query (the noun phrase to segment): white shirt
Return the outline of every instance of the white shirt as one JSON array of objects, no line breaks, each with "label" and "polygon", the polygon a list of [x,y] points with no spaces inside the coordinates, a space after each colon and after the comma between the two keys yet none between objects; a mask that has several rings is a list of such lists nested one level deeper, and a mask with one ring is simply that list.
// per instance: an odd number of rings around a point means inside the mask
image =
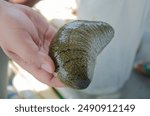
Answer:
[{"label": "white shirt", "polygon": [[87,89],[79,91],[67,88],[63,89],[58,89],[61,94],[66,98],[118,98],[119,96],[115,94],[121,89],[129,78],[133,67],[134,59],[135,59],[137,50],[141,42],[144,32],[146,31],[150,33],[150,0],[81,0],[79,1],[77,14],[78,12],[78,19],[89,20],[101,21],[109,23],[114,29],[115,31],[115,35],[113,39],[106,47],[99,56],[98,56],[93,79],[90,85]]},{"label": "white shirt", "polygon": [[[89,20],[96,20],[103,21],[108,23],[113,27],[115,31],[115,35],[113,39],[110,43],[102,52],[99,56],[98,56],[93,78],[92,82],[89,87],[81,92],[82,94],[87,93],[93,95],[99,95],[112,93],[119,90],[125,83],[129,78],[130,77],[130,73],[132,69],[137,50],[142,39],[144,32],[145,25],[147,24],[146,20],[147,21],[150,4],[150,0],[80,0],[79,6],[78,9],[78,19]],[[71,96],[76,95],[76,91],[67,89],[69,90],[66,91],[73,95],[70,95],[67,92],[67,96],[75,98]]]}]

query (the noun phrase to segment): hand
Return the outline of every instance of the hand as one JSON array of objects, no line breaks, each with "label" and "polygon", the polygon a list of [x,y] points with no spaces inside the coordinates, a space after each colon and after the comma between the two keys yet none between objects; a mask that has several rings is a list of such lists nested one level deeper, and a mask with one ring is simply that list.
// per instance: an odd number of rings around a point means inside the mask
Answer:
[{"label": "hand", "polygon": [[46,84],[55,87],[59,87],[64,85],[56,78],[55,78],[53,74],[55,69],[55,66],[52,60],[48,55],[49,47],[51,41],[56,32],[54,28],[47,23],[47,22],[41,15],[34,11],[30,8],[26,6],[20,5],[14,5],[10,3],[5,2],[3,5],[3,8],[1,8],[0,15],[0,45],[8,57],[9,57],[17,63],[23,68],[30,73],[36,78],[40,81]]}]

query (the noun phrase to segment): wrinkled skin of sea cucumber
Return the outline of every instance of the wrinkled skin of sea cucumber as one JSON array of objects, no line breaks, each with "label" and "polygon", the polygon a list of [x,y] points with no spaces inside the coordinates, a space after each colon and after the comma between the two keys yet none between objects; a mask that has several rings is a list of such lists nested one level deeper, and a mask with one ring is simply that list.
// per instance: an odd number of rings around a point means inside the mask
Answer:
[{"label": "wrinkled skin of sea cucumber", "polygon": [[57,76],[65,85],[75,89],[83,89],[87,88],[90,84],[92,80],[96,61],[97,56],[101,53],[101,51],[105,48],[112,39],[114,35],[114,29],[108,24],[104,22],[96,21],[79,20],[75,20],[65,25],[59,29],[54,38],[49,48],[49,55],[55,63],[56,67]]}]

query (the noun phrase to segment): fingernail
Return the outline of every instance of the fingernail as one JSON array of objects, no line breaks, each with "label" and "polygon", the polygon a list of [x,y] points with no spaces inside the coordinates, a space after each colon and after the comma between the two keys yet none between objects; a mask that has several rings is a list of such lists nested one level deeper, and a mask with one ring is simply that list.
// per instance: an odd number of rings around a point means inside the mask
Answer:
[{"label": "fingernail", "polygon": [[51,69],[49,65],[47,64],[43,64],[42,63],[41,68],[50,73],[51,73]]}]

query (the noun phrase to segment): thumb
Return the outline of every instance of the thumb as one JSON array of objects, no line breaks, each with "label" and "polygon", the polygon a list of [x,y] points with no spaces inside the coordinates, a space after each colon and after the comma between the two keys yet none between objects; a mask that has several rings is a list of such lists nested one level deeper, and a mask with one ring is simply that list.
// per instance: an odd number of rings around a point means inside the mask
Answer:
[{"label": "thumb", "polygon": [[13,35],[11,39],[15,42],[9,42],[7,46],[9,46],[7,50],[10,56],[12,56],[13,60],[14,60],[19,63],[19,64],[24,66],[25,65],[33,66],[36,67],[46,69],[44,70],[50,73],[53,73],[55,69],[54,63],[53,62],[49,56],[48,56],[46,52],[44,54],[44,50],[43,49],[38,47],[31,37],[28,33],[23,33],[25,32],[21,33],[21,32],[18,34]]},{"label": "thumb", "polygon": [[53,73],[55,69],[55,66],[51,58],[45,53],[41,51],[40,50],[29,35],[25,35],[20,37],[22,39],[17,39],[18,37],[12,36],[15,37],[10,39],[14,40],[14,42],[10,42],[7,44],[7,48],[6,46],[4,47],[3,45],[3,49],[8,56],[23,68],[30,73],[36,78],[40,81],[48,85],[50,85],[53,78],[52,72]]},{"label": "thumb", "polygon": [[40,66],[41,68],[50,73],[54,73],[55,69],[55,66],[53,61],[52,60],[47,54],[40,51],[38,52],[39,60],[41,61]]}]

